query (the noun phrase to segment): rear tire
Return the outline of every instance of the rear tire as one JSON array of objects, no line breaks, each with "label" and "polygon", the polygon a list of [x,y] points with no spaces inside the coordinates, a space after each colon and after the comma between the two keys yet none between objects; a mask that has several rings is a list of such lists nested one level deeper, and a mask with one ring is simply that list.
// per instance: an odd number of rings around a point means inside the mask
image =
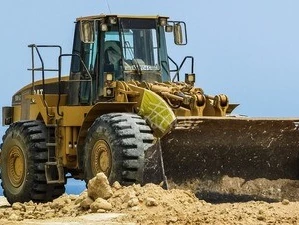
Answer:
[{"label": "rear tire", "polygon": [[122,184],[127,185],[135,183],[141,183],[143,178],[144,156],[147,149],[153,144],[154,138],[151,129],[141,117],[135,114],[125,113],[112,113],[103,115],[96,119],[92,126],[90,128],[84,146],[84,173],[86,183],[100,172],[104,172],[111,183],[118,181]]},{"label": "rear tire", "polygon": [[1,185],[4,191],[4,195],[11,204],[15,202],[27,202],[31,200],[35,202],[45,202],[50,201],[62,195],[65,191],[64,184],[47,184],[45,173],[45,164],[47,161],[48,156],[46,144],[46,127],[41,121],[23,121],[12,124],[7,130],[3,138],[1,157],[1,169],[2,181]]}]

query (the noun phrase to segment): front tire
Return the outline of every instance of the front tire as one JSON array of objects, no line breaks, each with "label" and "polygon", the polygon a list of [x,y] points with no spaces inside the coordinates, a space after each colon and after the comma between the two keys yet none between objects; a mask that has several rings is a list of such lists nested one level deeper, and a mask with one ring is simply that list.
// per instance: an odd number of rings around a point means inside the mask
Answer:
[{"label": "front tire", "polygon": [[4,191],[4,195],[7,199],[9,203],[13,204],[15,202],[27,202],[31,200],[35,202],[46,202],[58,197],[65,192],[64,184],[47,184],[45,174],[45,164],[47,161],[48,156],[46,144],[46,127],[41,121],[23,121],[12,124],[7,130],[3,137],[3,141],[1,155],[1,171],[2,181],[1,185]]},{"label": "front tire", "polygon": [[104,172],[108,178],[110,182],[118,181],[122,184],[127,185],[135,183],[141,183],[143,178],[144,156],[146,150],[154,143],[154,138],[151,129],[141,117],[135,114],[127,113],[109,113],[101,116],[97,118],[89,130],[86,139],[84,147],[84,173],[86,183],[100,172]]}]

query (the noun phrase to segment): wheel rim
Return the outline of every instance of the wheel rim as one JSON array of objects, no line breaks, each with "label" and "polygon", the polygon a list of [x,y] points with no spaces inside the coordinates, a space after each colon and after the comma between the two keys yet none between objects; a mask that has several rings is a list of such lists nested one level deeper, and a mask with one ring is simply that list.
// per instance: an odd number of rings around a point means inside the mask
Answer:
[{"label": "wheel rim", "polygon": [[10,150],[9,152],[7,165],[8,167],[7,169],[8,173],[8,177],[12,186],[17,187],[15,188],[20,187],[23,182],[25,174],[24,172],[25,170],[25,161],[23,153],[21,149],[17,146],[13,146]]},{"label": "wheel rim", "polygon": [[110,147],[107,142],[103,140],[100,140],[96,142],[92,150],[91,158],[92,172],[94,176],[98,173],[101,172],[105,173],[107,177],[108,176],[109,176],[111,169],[112,164],[111,153]]}]

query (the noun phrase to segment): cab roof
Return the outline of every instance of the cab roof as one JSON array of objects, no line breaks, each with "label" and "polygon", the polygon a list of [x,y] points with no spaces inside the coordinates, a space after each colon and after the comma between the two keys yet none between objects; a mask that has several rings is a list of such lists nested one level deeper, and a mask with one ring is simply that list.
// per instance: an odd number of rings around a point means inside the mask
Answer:
[{"label": "cab roof", "polygon": [[103,14],[99,14],[101,15],[97,15],[82,17],[80,17],[76,19],[77,23],[78,21],[87,20],[99,20],[104,18],[113,17],[122,18],[143,19],[151,19],[168,18],[166,19],[170,18],[166,16],[154,15],[145,15],[147,16],[141,15],[123,15]]}]

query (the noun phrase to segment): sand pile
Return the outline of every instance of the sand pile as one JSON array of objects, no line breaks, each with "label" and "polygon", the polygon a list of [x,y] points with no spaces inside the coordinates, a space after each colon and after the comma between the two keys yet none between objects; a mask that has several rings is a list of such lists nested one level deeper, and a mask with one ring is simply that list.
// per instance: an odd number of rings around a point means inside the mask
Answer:
[{"label": "sand pile", "polygon": [[157,185],[152,184],[148,184],[142,187],[139,185],[133,185],[126,187],[122,186],[117,182],[110,185],[105,175],[100,173],[88,183],[88,189],[78,196],[72,195],[64,195],[52,202],[41,204],[31,202],[25,203],[15,203],[10,207],[4,207],[0,208],[0,222],[8,221],[29,221],[35,219],[43,220],[53,218],[70,218],[73,222],[77,217],[85,214],[114,212],[123,214],[125,215],[116,219],[119,222],[132,222],[135,224],[299,224],[299,203],[290,201],[285,199],[277,203],[269,203],[261,201],[253,201],[245,203],[237,203],[211,204],[197,198],[191,191],[178,189],[166,190]]}]

